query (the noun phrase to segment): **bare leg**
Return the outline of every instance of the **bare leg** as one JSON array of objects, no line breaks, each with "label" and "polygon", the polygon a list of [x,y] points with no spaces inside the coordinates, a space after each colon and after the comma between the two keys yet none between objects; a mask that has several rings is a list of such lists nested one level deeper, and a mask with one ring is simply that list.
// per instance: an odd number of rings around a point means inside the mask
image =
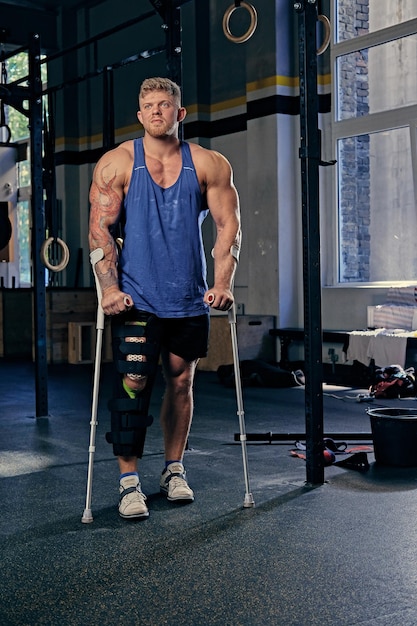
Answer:
[{"label": "bare leg", "polygon": [[160,415],[165,447],[165,460],[182,460],[186,446],[193,416],[193,386],[195,371],[198,360],[188,362],[176,355],[171,353],[163,354],[162,363],[166,384],[166,388],[162,404]]},{"label": "bare leg", "polygon": [[137,457],[120,457],[119,455],[118,459],[120,474],[126,473],[137,472],[138,470],[137,465],[137,461],[138,461]]}]

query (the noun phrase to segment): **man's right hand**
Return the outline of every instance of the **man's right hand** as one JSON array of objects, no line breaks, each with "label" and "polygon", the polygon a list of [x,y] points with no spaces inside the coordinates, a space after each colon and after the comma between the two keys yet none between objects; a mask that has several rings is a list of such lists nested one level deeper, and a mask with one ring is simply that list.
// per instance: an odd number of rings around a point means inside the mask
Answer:
[{"label": "man's right hand", "polygon": [[101,303],[103,311],[106,315],[116,315],[131,309],[133,305],[133,301],[130,295],[121,291],[117,286],[107,288],[103,293]]}]

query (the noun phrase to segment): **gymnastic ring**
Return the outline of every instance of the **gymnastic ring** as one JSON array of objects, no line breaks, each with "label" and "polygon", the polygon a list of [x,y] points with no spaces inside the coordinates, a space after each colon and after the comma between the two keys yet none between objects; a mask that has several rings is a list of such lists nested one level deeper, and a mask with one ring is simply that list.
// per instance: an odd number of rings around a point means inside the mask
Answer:
[{"label": "gymnastic ring", "polygon": [[[58,237],[50,237],[44,241],[41,248],[41,258],[44,264],[49,270],[57,272],[61,271],[66,268],[68,264],[70,256],[68,246],[63,240]],[[60,262],[56,265],[52,265],[49,260],[48,256],[48,252],[49,248],[54,241],[58,243],[62,250],[62,258]]]},{"label": "gymnastic ring", "polygon": [[9,126],[7,125],[2,125],[1,127],[0,125],[0,130],[1,132],[4,128],[6,132],[6,138],[4,142],[2,143],[8,144],[10,143],[11,137],[11,131]]},{"label": "gymnastic ring", "polygon": [[331,35],[331,25],[330,21],[328,17],[324,15],[318,15],[318,19],[324,26],[325,31],[324,40],[322,44],[317,51],[317,55],[319,56],[324,53],[327,49],[330,43]]},{"label": "gymnastic ring", "polygon": [[[257,25],[257,12],[254,6],[246,1],[242,0],[239,5],[231,5],[226,11],[223,17],[223,31],[227,39],[237,44],[243,43],[249,40],[255,32]],[[249,12],[251,20],[248,30],[242,36],[236,36],[232,34],[229,25],[231,16],[237,8],[245,8]]]}]

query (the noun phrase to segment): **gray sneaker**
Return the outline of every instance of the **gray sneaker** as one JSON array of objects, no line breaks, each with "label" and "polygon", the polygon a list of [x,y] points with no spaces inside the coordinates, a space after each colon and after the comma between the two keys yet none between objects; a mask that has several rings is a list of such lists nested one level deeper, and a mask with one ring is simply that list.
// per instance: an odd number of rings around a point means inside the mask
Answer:
[{"label": "gray sneaker", "polygon": [[119,489],[120,493],[119,500],[119,515],[125,519],[144,519],[150,516],[146,503],[146,497],[141,490],[141,485],[137,476],[128,476],[121,479]]},{"label": "gray sneaker", "polygon": [[190,502],[194,501],[194,494],[192,490],[189,486],[186,479],[186,473],[182,463],[171,463],[162,473],[160,481],[160,491],[167,495],[167,500],[174,502]]}]

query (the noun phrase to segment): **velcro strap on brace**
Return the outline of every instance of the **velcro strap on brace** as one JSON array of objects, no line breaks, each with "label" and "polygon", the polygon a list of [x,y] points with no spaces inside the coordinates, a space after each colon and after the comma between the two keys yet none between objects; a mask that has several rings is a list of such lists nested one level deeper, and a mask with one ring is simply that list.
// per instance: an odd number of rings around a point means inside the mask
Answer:
[{"label": "velcro strap on brace", "polygon": [[125,374],[138,374],[145,375],[152,369],[152,365],[145,361],[122,361],[118,360],[117,363],[117,369],[120,373]]},{"label": "velcro strap on brace", "polygon": [[119,351],[123,354],[142,354],[145,356],[149,356],[155,354],[155,347],[153,344],[144,342],[143,343],[129,342],[121,342],[119,346]]},{"label": "velcro strap on brace", "polygon": [[127,412],[137,412],[142,413],[148,410],[148,406],[147,405],[148,401],[147,397],[139,396],[135,398],[122,397],[124,398],[114,398],[110,399],[108,403],[108,407],[110,411]]},{"label": "velcro strap on brace", "polygon": [[129,416],[129,426],[130,430],[126,430],[107,432],[105,436],[107,442],[113,444],[119,445],[132,446],[136,443],[137,437],[137,430],[134,429],[146,428],[152,424],[153,420],[153,416]]},{"label": "velcro strap on brace", "polygon": [[146,323],[139,323],[137,324],[131,324],[115,325],[112,329],[113,337],[121,338],[132,337],[141,337],[145,336],[146,330]]},{"label": "velcro strap on brace", "polygon": [[140,415],[136,414],[126,413],[121,416],[120,424],[123,430],[119,432],[123,432],[125,428],[127,432],[128,431],[134,431],[142,428],[146,428],[152,425],[153,421],[153,415]]}]

